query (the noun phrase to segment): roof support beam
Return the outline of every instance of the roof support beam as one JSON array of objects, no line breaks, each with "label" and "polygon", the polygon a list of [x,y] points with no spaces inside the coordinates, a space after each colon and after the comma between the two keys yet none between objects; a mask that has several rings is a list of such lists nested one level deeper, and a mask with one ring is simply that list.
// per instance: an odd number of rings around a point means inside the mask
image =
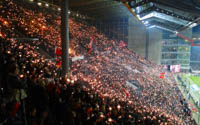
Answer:
[{"label": "roof support beam", "polygon": [[188,21],[185,21],[181,19],[175,18],[177,17],[172,17],[168,15],[161,13],[155,12],[153,12],[151,13],[139,18],[140,20],[144,20],[154,17],[165,20],[172,22],[177,24],[186,26],[188,23]]},{"label": "roof support beam", "polygon": [[142,15],[149,12],[154,11],[168,15],[173,17],[181,19],[187,21],[191,21],[189,22],[194,21],[192,19],[185,17],[181,15],[177,14],[173,12],[168,11],[164,9],[154,6],[153,6],[149,8],[142,11],[143,12],[141,12],[137,14]]},{"label": "roof support beam", "polygon": [[85,6],[77,7],[77,9],[82,10],[88,10],[101,9],[114,6],[123,5],[119,2],[113,1],[106,1],[108,2],[102,1],[104,2],[99,2],[92,4],[87,5]]},{"label": "roof support beam", "polygon": [[137,14],[141,15],[151,12],[157,8],[154,6],[153,6],[149,8],[144,10]]},{"label": "roof support beam", "polygon": [[192,21],[192,19],[185,17],[181,15],[177,14],[173,12],[171,12],[167,10],[157,7],[156,7],[153,9],[157,12],[161,13],[174,17],[184,20],[188,21]]},{"label": "roof support beam", "polygon": [[194,14],[192,15],[200,16],[200,12],[198,12],[197,8],[196,10],[194,6],[189,6],[185,4],[181,4],[177,5],[177,2],[174,0],[167,1],[163,0],[159,1],[161,0],[153,0],[153,2],[161,5],[176,9],[181,10],[185,12],[188,12]]},{"label": "roof support beam", "polygon": [[129,2],[129,6],[132,8],[136,8],[137,7],[142,6],[151,2],[153,0],[143,0],[143,1],[136,3],[133,5],[131,3],[132,1]]},{"label": "roof support beam", "polygon": [[174,31],[168,28],[158,25],[153,25],[149,27],[147,27],[147,29],[156,28],[167,31],[175,33],[174,32]]}]

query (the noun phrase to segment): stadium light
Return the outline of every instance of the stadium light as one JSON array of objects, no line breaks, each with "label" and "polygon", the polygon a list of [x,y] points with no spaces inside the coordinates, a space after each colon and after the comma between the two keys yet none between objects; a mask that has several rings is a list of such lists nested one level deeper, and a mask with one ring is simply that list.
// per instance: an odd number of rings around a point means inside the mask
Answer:
[{"label": "stadium light", "polygon": [[144,22],[145,25],[150,23],[147,21]]},{"label": "stadium light", "polygon": [[147,27],[147,29],[155,28],[156,26],[157,25],[154,25]]},{"label": "stadium light", "polygon": [[192,28],[198,25],[197,23],[194,23],[188,27]]},{"label": "stadium light", "polygon": [[196,40],[198,38],[193,38],[193,40]]}]

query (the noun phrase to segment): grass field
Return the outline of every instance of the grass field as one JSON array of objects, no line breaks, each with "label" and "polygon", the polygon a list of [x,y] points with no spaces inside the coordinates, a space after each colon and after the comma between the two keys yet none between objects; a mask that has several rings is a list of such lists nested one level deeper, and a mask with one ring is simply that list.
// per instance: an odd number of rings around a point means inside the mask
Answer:
[{"label": "grass field", "polygon": [[[192,105],[197,109],[200,108],[200,107],[199,107],[195,104],[197,103],[195,102],[200,100],[200,95],[198,91],[192,91],[192,89],[189,89],[190,91],[191,97],[193,97],[188,99],[188,95],[187,97],[188,93],[185,91],[185,87],[181,86],[179,86],[179,87],[185,98],[186,99],[189,101],[190,107],[192,103]],[[196,84],[199,88],[200,86],[200,77],[189,75],[191,74],[182,74],[181,77],[184,82],[185,82],[187,87],[186,88],[188,91],[188,88],[191,88],[188,86],[194,85],[192,84]],[[200,114],[198,112],[192,111],[192,115],[195,120],[196,121],[198,125],[200,125]]]},{"label": "grass field", "polygon": [[189,76],[190,79],[196,84],[200,87],[200,77],[196,76]]}]

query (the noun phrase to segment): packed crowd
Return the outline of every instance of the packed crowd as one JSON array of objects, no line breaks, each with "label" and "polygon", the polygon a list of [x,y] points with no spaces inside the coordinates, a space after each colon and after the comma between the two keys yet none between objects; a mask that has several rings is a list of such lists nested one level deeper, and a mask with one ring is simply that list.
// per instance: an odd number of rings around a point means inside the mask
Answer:
[{"label": "packed crowd", "polygon": [[[82,56],[85,58],[73,62],[70,68],[70,78],[62,79],[59,76],[59,71],[53,62],[47,59],[38,52],[38,49],[43,48],[49,53],[54,53],[55,46],[60,46],[60,17],[47,13],[43,13],[26,8],[12,0],[4,0],[0,2],[1,13],[0,19],[1,57],[1,73],[0,81],[2,89],[1,90],[1,113],[6,117],[1,117],[0,120],[6,124],[11,124],[16,120],[17,116],[22,116],[22,121],[27,118],[28,123],[33,125],[38,124],[67,124],[76,125],[94,124],[98,125],[111,124],[119,125],[136,124],[188,124],[192,125],[195,124],[190,115],[185,110],[186,105],[183,97],[173,78],[172,74],[166,73],[164,79],[160,79],[160,73],[165,71],[159,66],[150,62],[142,57],[124,47],[120,47],[117,41],[107,39],[103,34],[99,34],[95,27],[69,19],[70,41],[70,57]],[[21,42],[14,38],[24,37],[39,38],[39,41],[25,41]],[[88,54],[88,46],[92,37],[93,38],[92,51]],[[135,81],[134,85],[129,81]],[[22,110],[24,106],[26,110]],[[20,109],[17,111],[17,106]]]}]

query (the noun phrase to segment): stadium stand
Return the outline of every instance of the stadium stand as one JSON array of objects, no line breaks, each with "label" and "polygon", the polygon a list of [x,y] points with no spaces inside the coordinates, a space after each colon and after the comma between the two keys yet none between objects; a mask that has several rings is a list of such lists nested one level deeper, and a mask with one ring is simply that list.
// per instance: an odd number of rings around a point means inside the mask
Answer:
[{"label": "stadium stand", "polygon": [[[53,57],[55,53],[55,46],[60,46],[61,39],[60,36],[60,17],[47,12],[43,13],[29,9],[21,4],[18,4],[11,0],[0,1],[0,22],[0,38],[1,42],[0,57],[1,68],[0,73],[1,92],[0,105],[0,123],[7,125],[21,125],[26,123],[32,125],[53,125],[58,124],[63,125],[92,125],[90,124],[103,125],[107,124],[114,125],[133,125],[138,124],[142,125],[163,124],[180,125],[184,124],[189,125],[196,125],[195,121],[191,118],[190,110],[173,77],[173,74],[166,72],[164,80],[160,78],[160,73],[165,72],[162,67],[152,63],[125,47],[120,47],[117,41],[107,39],[104,35],[99,33],[95,27],[76,21],[71,17],[69,21],[70,37],[70,57],[72,58],[83,55],[84,59],[73,61],[70,70],[70,78],[66,79],[59,78],[59,70],[56,66],[56,63],[48,59],[40,53],[39,49],[41,49]],[[34,38],[38,38],[38,41],[33,41],[25,40],[21,41],[15,38],[25,38],[23,37]],[[88,47],[91,42],[91,38],[93,38],[92,46]],[[91,47],[91,52],[87,53]]]}]

